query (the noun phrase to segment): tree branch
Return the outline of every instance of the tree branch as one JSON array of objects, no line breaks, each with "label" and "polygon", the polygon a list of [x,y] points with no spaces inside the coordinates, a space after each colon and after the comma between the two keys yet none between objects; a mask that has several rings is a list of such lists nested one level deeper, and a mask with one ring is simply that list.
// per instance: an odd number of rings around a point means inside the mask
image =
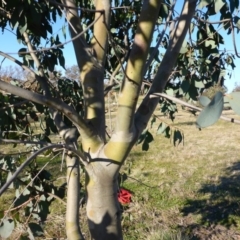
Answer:
[{"label": "tree branch", "polygon": [[51,146],[52,144],[47,142],[39,141],[28,141],[20,140],[8,139],[4,139],[0,138],[0,142],[9,143],[9,144],[13,143],[22,144],[33,144],[37,145],[40,144],[48,146]]},{"label": "tree branch", "polygon": [[[102,66],[104,66],[108,45],[108,31],[110,23],[110,0],[96,0],[94,1],[95,5],[95,20],[99,18],[100,16],[100,20],[95,22],[93,32],[93,38],[91,42],[91,47],[92,47],[98,61]],[[104,12],[104,14],[103,15],[100,11]]]},{"label": "tree branch", "polygon": [[26,43],[31,56],[36,65],[37,68],[41,67],[40,66],[40,62],[35,53],[36,52],[32,52],[34,51],[29,38],[27,33],[25,32],[24,31],[23,36],[24,38]]},{"label": "tree branch", "polygon": [[168,47],[162,61],[157,73],[155,77],[148,93],[145,97],[138,109],[135,115],[135,123],[139,134],[146,128],[147,124],[159,101],[159,97],[151,98],[150,95],[156,92],[160,92],[161,93],[164,89],[166,85],[172,70],[174,66],[176,61],[183,42],[191,22],[193,16],[195,11],[197,0],[185,0],[182,11],[175,29],[176,30],[172,32]]},{"label": "tree branch", "polygon": [[133,117],[135,110],[139,94],[141,87],[143,72],[149,50],[154,28],[156,22],[158,17],[161,1],[159,0],[145,0],[143,3],[142,9],[137,29],[134,40],[134,42],[128,61],[126,69],[126,75],[124,79],[121,91],[119,95],[119,105],[116,118],[117,119],[116,128],[115,132],[125,132],[125,133],[133,131]]},{"label": "tree branch", "polygon": [[0,50],[0,55],[1,55],[6,58],[12,61],[13,62],[14,62],[25,70],[29,72],[34,76],[36,75],[34,71],[28,67],[18,60],[1,51]]},{"label": "tree branch", "polygon": [[49,149],[56,148],[64,148],[72,152],[78,156],[82,163],[86,166],[88,165],[88,163],[85,159],[85,157],[81,152],[77,150],[61,144],[53,144],[49,146],[46,146],[42,148],[36,152],[23,163],[12,176],[2,187],[0,190],[0,197],[4,192],[11,184],[17,177],[27,165],[29,165],[32,160],[36,158],[39,154]]},{"label": "tree branch", "polygon": [[234,48],[235,54],[239,59],[240,57],[240,55],[238,53],[236,43],[235,36],[235,32],[232,18],[230,22],[231,26],[232,34],[232,39]]},{"label": "tree branch", "polygon": [[[170,100],[183,106],[185,106],[191,109],[196,111],[200,112],[204,109],[195,106],[175,97],[167,95],[168,94],[162,93],[153,93],[153,94],[149,96],[152,97],[157,97],[155,96],[159,97],[159,96]],[[230,122],[240,124],[240,120],[237,120],[233,118],[229,118],[222,115],[221,114],[220,119]]]},{"label": "tree branch", "polygon": [[1,80],[0,81],[0,89],[28,100],[31,101],[48,106],[61,112],[73,122],[79,130],[82,136],[89,137],[93,135],[93,130],[86,123],[77,113],[74,109],[65,103],[58,99],[50,97],[43,96],[43,95],[26,90],[7,83]]},{"label": "tree branch", "polygon": [[176,2],[177,1],[173,1],[172,5],[171,3],[171,8],[168,14],[164,28],[162,31],[157,43],[146,64],[144,68],[143,75],[145,75],[155,56],[164,36],[167,29],[167,27],[170,22],[174,9]]},{"label": "tree branch", "polygon": [[[94,57],[92,52],[90,48],[87,44],[83,36],[77,40],[73,42],[79,69],[80,69],[80,78],[82,82],[84,95],[85,105],[85,117],[89,123],[93,126],[96,135],[95,142],[96,140],[100,143],[105,140],[105,115],[103,87],[104,73],[102,64]],[[75,9],[66,9],[66,17],[69,23],[70,31],[71,36],[74,37],[77,33],[82,31],[82,26],[81,26],[77,10]],[[70,7],[76,7],[75,2],[68,0],[64,0],[64,4]],[[96,24],[102,16],[103,12],[98,13],[95,19],[94,24]],[[92,146],[84,144],[83,140],[83,146],[84,150],[88,151]]]},{"label": "tree branch", "polygon": [[16,107],[29,102],[28,100],[23,100],[23,101],[13,104],[8,105],[1,108],[0,107],[0,111],[3,110],[14,107]]}]

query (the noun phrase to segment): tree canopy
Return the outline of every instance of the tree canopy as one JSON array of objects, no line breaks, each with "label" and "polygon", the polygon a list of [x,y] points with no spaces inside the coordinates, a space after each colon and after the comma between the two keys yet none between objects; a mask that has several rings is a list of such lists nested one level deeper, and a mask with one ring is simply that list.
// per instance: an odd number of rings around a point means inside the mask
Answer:
[{"label": "tree canopy", "polygon": [[[0,165],[9,172],[7,179],[3,179],[2,194],[13,181],[17,190],[14,204],[15,208],[28,200],[34,192],[42,197],[35,205],[28,206],[34,221],[29,223],[28,228],[32,235],[40,233],[38,222],[44,221],[52,198],[44,193],[47,188],[56,195],[61,195],[56,187],[45,183],[47,172],[41,172],[43,181],[37,181],[33,178],[22,180],[16,184],[16,180],[27,165],[41,152],[54,149],[53,154],[62,149],[67,168],[67,197],[66,230],[68,239],[84,239],[79,225],[79,194],[80,190],[79,177],[79,166],[85,169],[86,175],[87,218],[92,239],[122,239],[120,207],[117,198],[118,186],[117,179],[119,171],[135,143],[141,143],[143,150],[148,150],[149,144],[153,139],[147,128],[148,123],[158,105],[162,113],[169,115],[172,121],[177,110],[176,101],[191,107],[190,103],[200,102],[204,109],[192,107],[195,111],[201,111],[196,122],[198,128],[204,128],[216,122],[221,116],[224,103],[224,93],[217,91],[211,99],[202,95],[206,89],[215,86],[223,87],[226,74],[232,75],[228,68],[235,69],[234,58],[239,57],[235,36],[240,30],[239,1],[209,0],[187,0],[183,1],[157,0],[132,1],[128,0],[97,0],[93,1],[85,0],[25,0],[19,1],[10,0],[1,2],[0,15],[0,26],[4,34],[8,28],[15,34],[11,35],[22,45],[18,52],[21,62],[0,49],[0,56],[9,59],[31,74],[32,78],[25,82],[13,81],[8,83],[0,79],[0,96],[1,104],[0,121],[2,142],[18,144],[23,143],[35,151],[31,157],[26,160],[21,156],[1,156]],[[72,41],[80,77],[74,79],[62,78],[55,70],[56,66],[66,67],[63,49],[65,44],[70,41]],[[119,89],[118,104],[114,129],[110,132],[106,125],[104,91],[106,81],[110,90],[114,87]],[[160,122],[158,131],[173,139],[174,143],[183,141],[183,134],[175,129],[170,136],[170,127]],[[234,111],[239,114],[239,91],[225,96]],[[15,227],[11,216],[5,216],[1,227],[6,235]],[[62,25],[62,35],[53,33],[52,25],[57,24],[59,18],[65,18],[68,29]],[[222,31],[226,37],[230,35],[234,53],[227,51]],[[62,143],[51,143],[50,134],[57,134],[62,138]],[[32,122],[38,121],[41,131],[37,133],[33,131]],[[21,195],[18,189],[29,181],[32,183]],[[175,6],[176,2],[180,4],[181,11],[176,11]],[[144,93],[144,99],[139,102],[141,89]],[[71,40],[65,40],[69,29]],[[52,75],[57,79],[54,84],[51,80]],[[32,214],[37,209],[43,209]]]}]

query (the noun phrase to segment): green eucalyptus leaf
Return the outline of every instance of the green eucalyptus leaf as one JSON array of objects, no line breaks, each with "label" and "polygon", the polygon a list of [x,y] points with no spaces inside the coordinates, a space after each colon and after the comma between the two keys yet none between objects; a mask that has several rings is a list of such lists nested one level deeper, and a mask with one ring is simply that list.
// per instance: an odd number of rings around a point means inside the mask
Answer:
[{"label": "green eucalyptus leaf", "polygon": [[187,42],[185,39],[180,50],[181,55],[182,54],[184,54],[188,51],[188,47]]},{"label": "green eucalyptus leaf", "polygon": [[23,53],[27,52],[27,48],[21,48],[20,50],[19,48],[18,55],[19,57],[23,57],[26,55]]},{"label": "green eucalyptus leaf", "polygon": [[13,220],[9,219],[3,219],[1,224],[0,227],[0,234],[1,238],[6,239],[10,236],[13,230],[15,225]]},{"label": "green eucalyptus leaf", "polygon": [[174,130],[173,140],[174,146],[179,145],[182,141],[183,143],[184,137],[182,132],[178,130]]},{"label": "green eucalyptus leaf", "polygon": [[36,223],[32,222],[31,221],[28,225],[33,235],[34,236],[36,237],[40,237],[44,235],[44,232],[40,225]]},{"label": "green eucalyptus leaf", "polygon": [[62,28],[62,32],[65,40],[66,38],[66,26],[65,24]]},{"label": "green eucalyptus leaf", "polygon": [[238,9],[239,5],[239,0],[229,0],[230,8],[231,13],[233,13],[235,9]]},{"label": "green eucalyptus leaf", "polygon": [[199,128],[202,128],[207,127],[213,124],[218,120],[222,113],[224,102],[223,92],[217,92],[216,94],[211,101],[202,111],[199,115],[196,123]]},{"label": "green eucalyptus leaf", "polygon": [[150,123],[151,128],[154,126],[152,125],[156,122],[156,118],[157,117],[153,116]]},{"label": "green eucalyptus leaf", "polygon": [[145,138],[148,143],[152,142],[154,139],[152,135],[149,131],[147,131],[146,136]]},{"label": "green eucalyptus leaf", "polygon": [[226,4],[225,1],[221,0],[215,0],[214,3],[214,7],[215,13],[218,13],[225,4]]},{"label": "green eucalyptus leaf", "polygon": [[213,2],[213,0],[200,0],[198,7],[200,8],[204,8],[205,7]]},{"label": "green eucalyptus leaf", "polygon": [[22,35],[27,29],[27,22],[23,25],[25,26],[19,26],[19,30]]},{"label": "green eucalyptus leaf", "polygon": [[240,29],[240,18],[237,16],[235,16],[234,19],[234,23],[235,23],[237,28],[238,28],[239,31]]},{"label": "green eucalyptus leaf", "polygon": [[148,131],[147,130],[147,129],[143,131],[139,137],[137,143],[138,144],[142,143],[144,140]]},{"label": "green eucalyptus leaf", "polygon": [[212,101],[206,96],[202,95],[201,97],[200,95],[199,102],[203,107],[205,107]]},{"label": "green eucalyptus leaf", "polygon": [[194,84],[195,82],[195,87],[198,88],[204,88],[205,86],[203,82],[202,81],[198,81],[195,80]]},{"label": "green eucalyptus leaf", "polygon": [[[7,178],[7,182],[11,179],[12,175],[13,175],[11,171],[9,171],[8,174]],[[13,189],[14,187],[14,183],[12,182],[9,186],[10,189]]]},{"label": "green eucalyptus leaf", "polygon": [[166,138],[170,138],[171,136],[171,130],[170,126],[167,126],[167,127],[163,133]]},{"label": "green eucalyptus leaf", "polygon": [[144,151],[148,151],[149,149],[149,144],[147,140],[145,139],[142,145],[142,150]]},{"label": "green eucalyptus leaf", "polygon": [[209,48],[214,49],[217,47],[216,42],[214,40],[210,39],[211,40],[206,40],[205,42],[205,46]]},{"label": "green eucalyptus leaf", "polygon": [[158,125],[157,134],[162,134],[168,126],[166,123],[162,122],[161,122],[159,126]]}]

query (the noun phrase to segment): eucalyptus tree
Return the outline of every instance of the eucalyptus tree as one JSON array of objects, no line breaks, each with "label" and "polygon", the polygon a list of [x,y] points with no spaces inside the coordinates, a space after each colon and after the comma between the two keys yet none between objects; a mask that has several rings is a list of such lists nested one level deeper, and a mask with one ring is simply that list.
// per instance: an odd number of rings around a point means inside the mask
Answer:
[{"label": "eucalyptus tree", "polygon": [[[240,19],[238,13],[239,1],[207,0],[193,0],[177,1],[179,8],[174,9],[176,1],[158,0],[131,1],[127,0],[97,0],[93,1],[85,0],[25,0],[20,1],[10,0],[1,2],[0,23],[3,33],[10,27],[21,45],[18,54],[22,62],[1,50],[0,55],[14,62],[33,75],[32,80],[22,84],[13,81],[12,85],[0,80],[2,110],[0,116],[2,142],[38,144],[35,153],[18,167],[13,175],[9,177],[0,194],[17,178],[19,173],[41,152],[51,149],[63,149],[67,170],[67,186],[66,231],[68,239],[84,239],[79,222],[79,166],[83,167],[86,173],[87,215],[91,239],[122,239],[121,220],[121,213],[117,197],[118,185],[118,174],[120,169],[136,142],[142,142],[144,151],[148,149],[148,144],[152,138],[146,127],[159,102],[161,112],[168,114],[173,120],[176,106],[173,100],[181,96],[188,101],[196,101],[206,88],[216,85],[223,86],[227,66],[235,68],[234,59],[238,55],[235,40],[235,29],[240,30]],[[53,34],[52,25],[58,23],[59,17],[65,18],[73,45],[77,64],[80,72],[79,83],[60,78],[55,86],[50,82],[48,72],[54,72],[56,65],[65,66],[63,50],[65,42],[61,42],[58,34]],[[113,82],[120,85],[115,127],[110,136],[106,132],[104,93],[104,81],[110,77],[110,87]],[[201,98],[206,107],[199,117],[197,123],[200,128],[214,123],[221,115],[223,100],[223,93],[217,93],[212,100]],[[220,50],[224,48],[224,39],[216,29],[219,24],[231,36],[235,53]],[[35,120],[39,120],[43,132],[35,135],[26,116],[27,112]],[[39,187],[36,191],[42,197],[31,209],[50,198],[44,197],[43,185],[34,180]],[[143,81],[150,83],[143,100],[137,105]],[[64,141],[60,144],[50,144],[49,134],[57,133]],[[1,230],[12,229],[14,224],[11,218],[2,222]],[[3,158],[0,163],[10,170],[14,158]],[[173,141],[182,140],[181,133],[174,131]],[[240,95],[234,95],[231,99],[236,110],[239,106],[236,99]],[[169,128],[160,124],[160,132],[169,132]],[[211,21],[212,14],[220,18],[216,23]],[[44,219],[43,215],[37,216],[31,212],[39,221]],[[37,112],[43,113],[45,118],[38,118]],[[64,25],[61,31],[66,38],[66,29]],[[24,191],[25,202],[30,195]],[[28,225],[31,231],[36,223],[32,223]],[[42,203],[39,209],[47,210]],[[213,117],[209,116],[209,111],[214,111]]]}]

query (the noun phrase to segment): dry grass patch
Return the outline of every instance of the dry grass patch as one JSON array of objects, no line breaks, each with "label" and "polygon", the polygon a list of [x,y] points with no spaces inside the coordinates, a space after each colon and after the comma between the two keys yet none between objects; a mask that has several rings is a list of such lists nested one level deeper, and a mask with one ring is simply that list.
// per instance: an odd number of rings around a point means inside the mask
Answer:
[{"label": "dry grass patch", "polygon": [[[142,152],[140,144],[134,147],[121,172],[126,174],[127,178],[122,185],[133,193],[132,201],[129,206],[123,207],[123,223],[124,238],[128,240],[165,240],[212,239],[240,239],[240,209],[239,205],[240,199],[240,153],[239,149],[240,139],[240,129],[239,125],[226,122],[219,120],[218,123],[206,129],[198,130],[195,125],[195,117],[186,112],[180,111],[174,123],[160,115],[163,120],[180,129],[184,132],[185,142],[184,146],[173,147],[169,141],[161,135],[155,135],[157,124],[151,130],[155,140],[150,145],[149,152]],[[44,224],[46,236],[51,239],[65,238],[65,206],[57,200],[51,203],[50,214]],[[49,163],[48,168],[53,176],[53,180],[59,185],[65,183],[65,169],[60,173],[61,161],[60,157]],[[0,198],[0,209],[6,209],[9,205],[10,199],[13,195],[10,191]],[[81,223],[84,233],[88,236],[85,215],[85,206],[80,209],[81,215]],[[38,162],[41,167],[49,159],[39,158]],[[232,112],[226,112],[228,117],[235,117]]]},{"label": "dry grass patch", "polygon": [[[195,118],[185,113],[181,112],[181,116],[176,118],[176,125],[184,131],[185,139],[185,147],[180,146],[176,148],[172,147],[168,140],[161,136],[154,136],[155,140],[150,146],[149,152],[141,152],[141,146],[135,147],[126,164],[125,172],[128,166],[128,162],[132,162],[132,168],[128,179],[124,182],[123,186],[133,191],[133,202],[123,214],[127,219],[124,223],[126,229],[126,239],[160,239],[240,239],[239,231],[240,229],[240,210],[239,206],[240,198],[240,156],[239,152],[240,134],[240,130],[239,125],[220,121],[216,124],[206,129],[198,130],[194,124]],[[135,230],[139,232],[138,238],[134,237]],[[136,182],[134,179],[141,181],[142,183]],[[146,233],[150,234],[146,238]]]}]

